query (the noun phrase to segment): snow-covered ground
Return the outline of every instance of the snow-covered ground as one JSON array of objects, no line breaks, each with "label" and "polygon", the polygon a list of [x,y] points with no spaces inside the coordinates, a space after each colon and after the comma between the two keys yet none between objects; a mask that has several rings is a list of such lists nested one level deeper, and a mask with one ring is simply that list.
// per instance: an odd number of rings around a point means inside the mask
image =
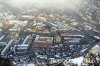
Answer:
[{"label": "snow-covered ground", "polygon": [[33,64],[25,64],[22,66],[36,66]]},{"label": "snow-covered ground", "polygon": [[84,57],[80,57],[72,59],[71,60],[72,62],[76,64],[78,64],[78,66],[81,66],[81,64],[83,61]]}]

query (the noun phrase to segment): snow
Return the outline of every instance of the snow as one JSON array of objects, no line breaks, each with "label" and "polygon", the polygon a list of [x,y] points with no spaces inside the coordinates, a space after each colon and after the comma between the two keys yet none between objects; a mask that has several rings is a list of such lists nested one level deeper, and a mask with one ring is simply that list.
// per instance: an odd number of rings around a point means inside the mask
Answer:
[{"label": "snow", "polygon": [[100,37],[98,36],[94,36],[94,38],[99,39],[100,39]]},{"label": "snow", "polygon": [[33,64],[25,64],[22,66],[36,66]]},{"label": "snow", "polygon": [[83,53],[88,49],[86,48],[81,51]]},{"label": "snow", "polygon": [[70,60],[74,63],[79,65],[77,66],[81,66],[81,64],[83,61],[84,57],[77,57],[79,58],[72,59]]}]

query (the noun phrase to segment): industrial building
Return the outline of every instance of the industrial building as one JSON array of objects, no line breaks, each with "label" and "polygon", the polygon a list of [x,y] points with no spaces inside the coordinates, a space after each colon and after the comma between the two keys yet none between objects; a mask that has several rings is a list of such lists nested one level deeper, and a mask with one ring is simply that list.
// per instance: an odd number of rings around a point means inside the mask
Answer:
[{"label": "industrial building", "polygon": [[52,45],[53,41],[53,37],[45,37],[37,35],[35,41],[34,39],[33,45],[41,46],[39,45],[44,46]]}]

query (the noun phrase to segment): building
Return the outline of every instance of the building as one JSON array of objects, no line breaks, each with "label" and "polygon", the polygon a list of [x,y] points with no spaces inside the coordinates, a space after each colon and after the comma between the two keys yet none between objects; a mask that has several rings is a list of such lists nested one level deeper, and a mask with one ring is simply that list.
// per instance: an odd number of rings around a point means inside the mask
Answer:
[{"label": "building", "polygon": [[13,52],[17,53],[21,53],[26,52],[32,41],[32,37],[33,36],[29,35],[27,36],[26,36],[24,40],[21,44],[17,45],[14,45],[14,47],[15,51]]},{"label": "building", "polygon": [[19,19],[23,21],[26,20],[30,20],[34,18],[33,16],[29,15],[24,15],[19,18]]},{"label": "building", "polygon": [[56,32],[56,27],[51,27],[51,32]]},{"label": "building", "polygon": [[58,43],[62,42],[61,41],[61,37],[60,36],[56,36],[55,38],[55,42]]},{"label": "building", "polygon": [[13,40],[10,40],[8,44],[6,46],[1,53],[2,56],[7,56],[8,53],[10,48],[13,44]]},{"label": "building", "polygon": [[53,41],[53,37],[44,37],[37,35],[35,41],[34,39],[34,43],[32,44],[40,46],[39,45],[41,46],[42,44],[42,46],[45,45],[43,46],[52,45]]},{"label": "building", "polygon": [[84,38],[84,35],[73,35],[61,34],[61,38],[64,44],[65,43],[79,43],[82,38]]}]

